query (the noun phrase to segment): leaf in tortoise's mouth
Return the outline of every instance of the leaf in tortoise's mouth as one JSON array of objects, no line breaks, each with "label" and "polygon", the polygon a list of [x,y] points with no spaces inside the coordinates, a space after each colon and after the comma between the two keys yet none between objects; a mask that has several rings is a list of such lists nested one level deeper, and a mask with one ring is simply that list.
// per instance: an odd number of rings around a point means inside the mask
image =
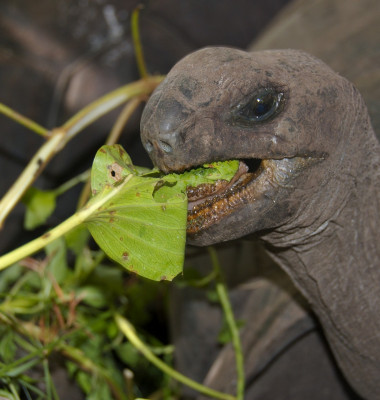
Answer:
[{"label": "leaf in tortoise's mouth", "polygon": [[202,227],[220,219],[223,215],[230,214],[232,209],[240,203],[248,201],[248,195],[245,189],[252,182],[262,173],[264,169],[263,160],[257,159],[245,159],[239,161],[239,168],[233,177],[230,181],[220,180],[213,184],[202,184],[195,187],[188,187],[187,190],[188,203],[187,232],[189,234],[197,233]]}]

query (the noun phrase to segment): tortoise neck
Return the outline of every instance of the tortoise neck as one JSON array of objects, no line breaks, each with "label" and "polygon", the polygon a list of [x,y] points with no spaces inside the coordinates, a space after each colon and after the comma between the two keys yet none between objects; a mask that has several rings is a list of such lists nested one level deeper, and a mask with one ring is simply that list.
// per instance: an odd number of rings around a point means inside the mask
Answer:
[{"label": "tortoise neck", "polygon": [[[380,393],[377,381],[380,374],[380,244],[380,190],[380,146],[372,133],[356,175],[351,178],[350,189],[339,206],[335,203],[335,213],[330,213],[330,218],[321,224],[321,219],[316,218],[314,225],[301,228],[286,238],[277,231],[264,238],[267,243],[270,254],[290,276],[295,284],[304,295],[321,322],[339,364],[353,386],[367,399],[366,393]],[[362,365],[362,374],[357,376],[358,365]],[[330,202],[334,204],[334,194]]]}]

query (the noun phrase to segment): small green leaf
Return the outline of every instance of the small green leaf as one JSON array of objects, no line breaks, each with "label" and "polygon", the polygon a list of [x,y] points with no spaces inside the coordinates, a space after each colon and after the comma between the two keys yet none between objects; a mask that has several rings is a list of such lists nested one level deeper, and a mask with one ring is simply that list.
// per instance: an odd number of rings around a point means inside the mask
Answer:
[{"label": "small green leaf", "polygon": [[24,196],[22,200],[26,207],[26,211],[25,215],[24,224],[25,229],[32,230],[41,225],[45,223],[48,217],[54,212],[56,205],[56,195],[54,191],[43,191],[33,187],[30,187]]},{"label": "small green leaf", "polygon": [[60,238],[47,245],[45,249],[47,254],[50,258],[49,263],[47,268],[52,274],[59,285],[64,281],[67,276],[68,271],[68,267],[66,257],[66,246],[64,238]]},{"label": "small green leaf", "polygon": [[78,292],[79,297],[83,299],[83,303],[87,304],[92,307],[97,308],[106,307],[107,305],[107,296],[101,288],[92,286],[83,286]]},{"label": "small green leaf", "polygon": [[11,393],[4,389],[0,389],[0,400],[16,400],[16,397]]},{"label": "small green leaf", "polygon": [[44,306],[38,294],[30,293],[26,295],[20,295],[0,303],[0,312],[12,314],[33,314],[42,310]]},{"label": "small green leaf", "polygon": [[75,255],[79,255],[87,244],[89,236],[89,233],[85,225],[82,224],[77,227],[66,234],[65,237],[67,247],[75,253]]},{"label": "small green leaf", "polygon": [[116,353],[120,358],[122,362],[126,364],[131,368],[136,368],[138,364],[141,360],[141,356],[138,350],[129,342],[123,342],[123,343],[119,345],[116,349]]},{"label": "small green leaf", "polygon": [[7,367],[8,371],[3,375],[5,375],[9,377],[16,377],[33,367],[41,361],[37,358],[35,358],[19,365],[18,361],[17,361],[13,364],[17,364],[12,368],[10,364]]},{"label": "small green leaf", "polygon": [[0,348],[0,359],[6,363],[9,363],[14,359],[16,351],[16,345],[14,340],[15,336],[15,332],[11,329],[8,327],[2,327],[1,331]]}]

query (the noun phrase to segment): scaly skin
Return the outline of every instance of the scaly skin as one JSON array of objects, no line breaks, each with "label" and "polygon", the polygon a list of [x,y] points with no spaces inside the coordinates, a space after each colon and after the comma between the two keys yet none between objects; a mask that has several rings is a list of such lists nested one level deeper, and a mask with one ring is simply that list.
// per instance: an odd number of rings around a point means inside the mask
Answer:
[{"label": "scaly skin", "polygon": [[[264,51],[251,53],[225,48],[207,48],[186,57],[176,65],[153,95],[144,112],[141,125],[142,140],[154,163],[164,171],[181,170],[208,162],[231,159],[262,159],[261,169],[237,194],[227,195],[190,214],[188,242],[198,245],[207,245],[240,237],[254,233],[264,241],[269,252],[289,275],[307,299],[319,319],[340,367],[353,388],[366,399],[380,399],[380,237],[379,222],[380,148],[371,126],[366,108],[358,91],[346,80],[335,73],[322,62],[303,52],[290,50]],[[276,115],[263,122],[243,122],[234,118],[237,106],[246,104],[255,93],[264,87],[282,93],[281,105]]]}]

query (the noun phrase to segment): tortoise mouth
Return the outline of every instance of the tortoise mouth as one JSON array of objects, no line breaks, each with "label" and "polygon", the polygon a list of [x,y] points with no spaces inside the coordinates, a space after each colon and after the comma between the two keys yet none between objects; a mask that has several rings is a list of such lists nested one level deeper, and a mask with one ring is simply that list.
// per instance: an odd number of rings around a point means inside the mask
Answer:
[{"label": "tortoise mouth", "polygon": [[188,204],[187,229],[187,234],[195,234],[204,229],[217,222],[224,217],[234,212],[248,202],[253,200],[250,188],[264,171],[266,167],[267,160],[255,159],[247,159],[239,160],[239,168],[235,175],[229,182],[225,181],[218,181],[214,184],[202,184],[196,187],[187,187]]}]

